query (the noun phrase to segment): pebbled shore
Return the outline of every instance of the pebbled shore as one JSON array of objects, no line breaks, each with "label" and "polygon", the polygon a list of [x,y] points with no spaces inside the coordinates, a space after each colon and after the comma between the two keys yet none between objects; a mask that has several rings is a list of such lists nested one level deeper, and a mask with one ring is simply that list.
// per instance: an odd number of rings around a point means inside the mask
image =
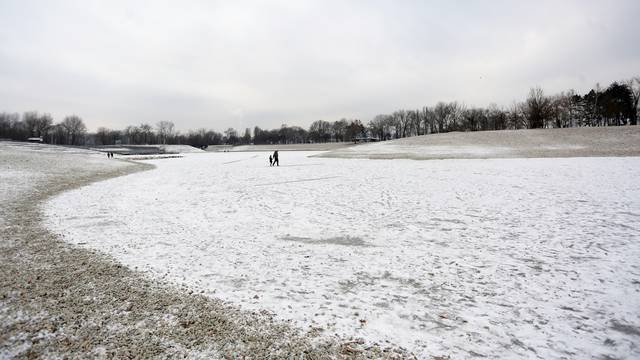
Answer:
[{"label": "pebbled shore", "polygon": [[414,358],[404,350],[320,333],[316,329],[303,330],[274,319],[274,315],[267,312],[250,312],[241,310],[221,300],[194,294],[148,279],[140,273],[124,267],[101,253],[72,247],[42,227],[40,204],[55,194],[101,180],[148,169],[148,165],[107,159],[88,151],[0,141],[0,358],[281,358]]}]

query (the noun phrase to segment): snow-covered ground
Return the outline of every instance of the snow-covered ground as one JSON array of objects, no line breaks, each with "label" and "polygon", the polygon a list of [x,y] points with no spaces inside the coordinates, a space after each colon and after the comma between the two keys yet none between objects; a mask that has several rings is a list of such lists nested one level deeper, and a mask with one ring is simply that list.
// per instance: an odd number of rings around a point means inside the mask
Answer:
[{"label": "snow-covered ground", "polygon": [[205,151],[232,152],[272,152],[276,150],[283,151],[329,151],[349,147],[354,144],[351,142],[329,142],[325,143],[313,143],[291,144],[254,145],[240,145],[236,146],[226,145],[209,145]]},{"label": "snow-covered ground", "polygon": [[[126,167],[127,163],[109,161],[105,159],[103,154],[78,147],[67,147],[36,143],[5,141],[0,141],[0,201],[5,202],[18,198],[47,176],[54,176],[55,171],[50,169],[61,167],[57,162],[62,161],[70,162],[76,156],[82,159],[82,164],[78,164],[78,169],[92,170],[113,168],[113,169]],[[66,171],[73,170],[75,166],[67,166]],[[50,167],[45,167],[42,163],[47,163]],[[58,155],[65,155],[70,156],[63,158]],[[35,169],[28,170],[32,164]]]},{"label": "snow-covered ground", "polygon": [[460,132],[433,134],[339,148],[321,154],[320,157],[387,159],[474,159],[497,158],[543,158],[640,156],[640,126],[628,126],[595,127],[512,130]]},{"label": "snow-covered ground", "polygon": [[149,160],[157,169],[104,181],[57,196],[45,206],[49,227],[75,245],[103,250],[125,264],[147,272],[153,277],[190,285],[195,290],[253,309],[267,309],[306,328],[311,326],[330,333],[358,336],[376,342],[390,341],[409,348],[422,358],[434,355],[542,358],[639,357],[640,349],[640,158],[600,158],[441,160],[430,161],[309,158],[308,152],[283,152],[280,167],[268,167],[265,153],[219,153],[187,154],[181,159]]}]

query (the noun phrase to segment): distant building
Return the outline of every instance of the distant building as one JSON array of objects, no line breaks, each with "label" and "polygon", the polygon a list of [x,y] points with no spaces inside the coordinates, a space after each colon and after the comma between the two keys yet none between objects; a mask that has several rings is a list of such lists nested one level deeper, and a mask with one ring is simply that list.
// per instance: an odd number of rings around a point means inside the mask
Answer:
[{"label": "distant building", "polygon": [[26,140],[29,142],[37,142],[41,143],[43,142],[43,138],[41,137],[31,137]]}]

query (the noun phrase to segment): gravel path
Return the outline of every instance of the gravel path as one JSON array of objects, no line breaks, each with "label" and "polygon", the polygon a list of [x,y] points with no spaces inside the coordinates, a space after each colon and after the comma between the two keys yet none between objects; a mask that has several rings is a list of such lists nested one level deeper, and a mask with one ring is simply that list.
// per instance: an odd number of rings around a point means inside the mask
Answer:
[{"label": "gravel path", "polygon": [[111,177],[149,169],[146,165],[107,159],[83,150],[62,150],[52,147],[0,142],[0,358],[241,358],[410,358],[414,357],[403,350],[320,333],[315,329],[303,330],[278,321],[269,313],[243,311],[220,300],[194,294],[149,280],[136,271],[126,268],[104,255],[93,251],[71,247],[42,227],[40,204],[57,193]]}]

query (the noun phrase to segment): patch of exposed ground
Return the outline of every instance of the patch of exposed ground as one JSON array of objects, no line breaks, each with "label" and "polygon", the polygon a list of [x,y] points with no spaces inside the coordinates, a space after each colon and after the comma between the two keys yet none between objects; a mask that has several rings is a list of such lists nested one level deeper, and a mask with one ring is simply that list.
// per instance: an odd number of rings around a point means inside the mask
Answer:
[{"label": "patch of exposed ground", "polygon": [[100,180],[148,169],[147,165],[107,159],[81,150],[60,151],[46,146],[24,147],[20,144],[0,142],[0,172],[3,176],[0,188],[0,343],[0,358],[167,358],[172,357],[205,358],[406,358],[413,357],[403,350],[322,334],[321,329],[299,329],[275,319],[272,313],[243,311],[222,301],[159,284],[95,251],[71,247],[42,227],[40,204],[55,194]]},{"label": "patch of exposed ground", "polygon": [[328,244],[347,246],[360,246],[365,247],[372,246],[360,238],[353,236],[343,236],[326,238],[316,239],[305,237],[289,236],[285,236],[281,238],[283,240],[315,245]]}]

